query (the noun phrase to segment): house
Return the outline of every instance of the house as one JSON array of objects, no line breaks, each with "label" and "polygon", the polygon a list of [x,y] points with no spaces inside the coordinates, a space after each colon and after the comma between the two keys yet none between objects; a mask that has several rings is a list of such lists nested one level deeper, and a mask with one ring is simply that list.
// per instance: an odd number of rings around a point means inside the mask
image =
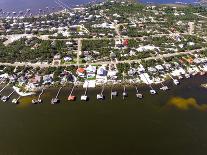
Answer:
[{"label": "house", "polygon": [[98,67],[97,74],[97,75],[102,76],[107,76],[107,70],[104,69],[106,68],[101,67],[99,69]]},{"label": "house", "polygon": [[67,56],[63,58],[65,62],[68,62],[74,60],[69,56]]},{"label": "house", "polygon": [[85,69],[83,68],[79,68],[76,70],[76,74],[80,77],[85,77]]}]

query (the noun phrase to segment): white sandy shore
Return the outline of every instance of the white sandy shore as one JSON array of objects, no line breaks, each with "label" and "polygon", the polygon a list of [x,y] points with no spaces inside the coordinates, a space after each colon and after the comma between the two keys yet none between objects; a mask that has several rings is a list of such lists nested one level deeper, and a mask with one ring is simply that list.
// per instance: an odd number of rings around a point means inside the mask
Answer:
[{"label": "white sandy shore", "polygon": [[24,93],[26,92],[20,92],[20,88],[13,86],[13,88],[17,93],[18,94],[21,96],[28,96],[36,94],[33,92]]}]

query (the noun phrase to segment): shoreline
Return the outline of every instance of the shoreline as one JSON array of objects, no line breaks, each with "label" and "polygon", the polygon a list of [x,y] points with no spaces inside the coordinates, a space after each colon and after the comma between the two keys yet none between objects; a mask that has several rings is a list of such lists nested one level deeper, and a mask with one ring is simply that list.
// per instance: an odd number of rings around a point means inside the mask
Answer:
[{"label": "shoreline", "polygon": [[[136,1],[133,3],[139,3],[145,5],[157,5],[170,6],[181,7],[185,7],[189,5],[202,5],[201,0],[196,1],[191,3],[187,2],[186,3],[182,2],[183,3],[178,3],[177,1],[168,3],[162,2],[164,3],[158,2],[152,2]],[[24,18],[34,18],[32,17],[37,18],[44,17],[44,16],[56,14],[63,13],[64,11],[68,11],[69,9],[64,8],[66,9],[61,8],[63,9],[57,9],[59,10],[52,11],[46,14],[40,15],[38,15],[38,11],[33,11],[33,15],[29,17],[23,17]],[[82,8],[87,6],[88,5],[92,5],[89,1],[88,3],[78,4],[77,5],[72,7],[71,5],[70,9],[74,11],[75,9],[79,8],[83,7]],[[98,2],[94,3],[97,4],[105,2],[106,1],[100,1]],[[18,16],[20,17],[13,17],[14,18],[21,19],[22,17],[23,16]],[[6,19],[7,17],[0,17],[0,19]],[[9,17],[9,18],[13,18],[11,17]]]}]

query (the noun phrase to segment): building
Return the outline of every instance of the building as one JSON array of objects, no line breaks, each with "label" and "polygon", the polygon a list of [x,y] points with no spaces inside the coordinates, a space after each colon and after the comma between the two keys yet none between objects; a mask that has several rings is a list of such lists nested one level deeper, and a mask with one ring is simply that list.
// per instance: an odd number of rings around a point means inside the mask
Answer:
[{"label": "building", "polygon": [[188,22],[188,31],[189,35],[192,35],[193,34],[195,29],[195,25],[194,22]]}]

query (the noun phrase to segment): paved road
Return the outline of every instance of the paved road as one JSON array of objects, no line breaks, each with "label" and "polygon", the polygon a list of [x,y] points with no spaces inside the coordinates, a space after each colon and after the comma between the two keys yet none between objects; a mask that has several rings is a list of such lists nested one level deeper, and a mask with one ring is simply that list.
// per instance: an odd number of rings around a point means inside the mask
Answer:
[{"label": "paved road", "polygon": [[[160,59],[169,57],[174,56],[182,55],[193,54],[193,53],[198,51],[198,52],[202,50],[206,50],[207,48],[203,48],[201,49],[188,51],[188,52],[172,53],[167,54],[159,55],[155,57],[150,57],[142,59],[133,60],[129,60],[119,61],[113,62],[114,63],[112,64],[126,63],[130,63],[134,62],[139,63],[143,60],[147,60]],[[21,63],[15,62],[17,63],[0,63],[0,65],[9,66],[24,66],[39,67],[43,68],[50,67],[58,67],[58,66],[50,64],[33,63]],[[109,64],[113,63],[110,61],[105,61],[105,62],[89,63],[85,63],[80,65],[88,65],[86,64],[95,65],[100,65]],[[65,67],[73,65],[78,66],[79,66],[79,63],[74,63],[76,64],[63,64],[59,65],[59,66]]]}]

